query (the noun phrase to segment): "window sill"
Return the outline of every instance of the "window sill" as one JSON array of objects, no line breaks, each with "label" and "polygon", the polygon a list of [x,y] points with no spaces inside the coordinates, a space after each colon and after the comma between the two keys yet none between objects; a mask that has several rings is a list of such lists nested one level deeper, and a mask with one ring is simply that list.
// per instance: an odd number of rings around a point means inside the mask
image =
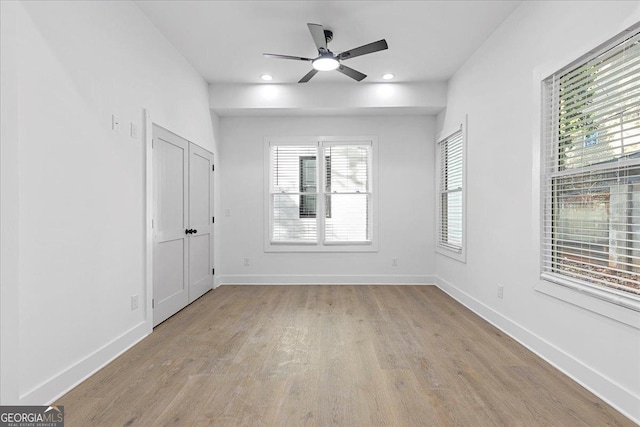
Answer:
[{"label": "window sill", "polygon": [[443,255],[458,261],[462,263],[466,263],[466,255],[463,249],[459,252],[448,248],[443,246],[437,245],[436,248],[436,253]]},{"label": "window sill", "polygon": [[296,252],[300,253],[305,252],[358,252],[362,253],[373,252],[378,252],[377,244],[372,242],[360,243],[335,243],[320,245],[316,243],[309,244],[272,242],[265,244],[264,252]]},{"label": "window sill", "polygon": [[626,295],[619,291],[611,290],[589,286],[551,274],[543,273],[540,282],[533,288],[537,291],[550,296],[625,324],[640,330],[640,298],[632,294]]}]

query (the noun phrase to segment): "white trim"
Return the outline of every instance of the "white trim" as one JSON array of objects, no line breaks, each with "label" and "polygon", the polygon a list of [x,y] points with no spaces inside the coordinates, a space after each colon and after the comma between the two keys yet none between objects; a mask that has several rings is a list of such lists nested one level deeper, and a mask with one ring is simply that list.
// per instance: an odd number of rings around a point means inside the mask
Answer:
[{"label": "white trim", "polygon": [[640,330],[640,301],[632,295],[624,295],[624,292],[615,292],[615,290],[604,289],[600,290],[592,286],[582,285],[573,281],[547,274],[542,274],[543,278],[533,287],[536,291],[566,302],[633,327]]},{"label": "white trim", "polygon": [[146,108],[144,113],[145,169],[145,211],[144,215],[145,245],[145,296],[144,315],[145,321],[149,326],[149,334],[152,330],[153,320],[152,300],[153,296],[153,230],[152,226],[153,216],[153,137],[153,124],[150,113]]},{"label": "white trim", "polygon": [[214,275],[213,285],[213,289],[215,289],[219,287],[222,283],[221,282],[221,277],[217,275]]},{"label": "white trim", "polygon": [[341,253],[339,252],[350,253],[356,252],[360,253],[373,252],[378,252],[378,247],[374,242],[358,243],[347,242],[338,244],[336,243],[328,243],[321,245],[315,242],[298,242],[294,243],[280,242],[271,242],[269,245],[265,242],[264,252],[273,253],[300,253],[304,252],[315,253]]},{"label": "white trim", "polygon": [[[435,143],[435,177],[434,181],[435,185],[435,228],[436,232],[435,245],[435,253],[446,256],[462,263],[466,263],[467,219],[467,163],[468,115],[465,114],[464,118],[455,129],[445,132],[441,132],[439,137]],[[441,194],[440,189],[440,144],[460,131],[462,140],[462,241],[461,248],[453,248],[439,243],[439,233],[441,220],[440,197]]]},{"label": "white trim", "polygon": [[318,135],[316,136],[288,136],[284,137],[280,136],[267,136],[263,139],[268,146],[271,143],[282,146],[283,145],[317,145],[319,141],[332,145],[361,145],[375,143],[376,137],[368,135],[342,136]]},{"label": "white trim", "polygon": [[[264,252],[367,252],[378,252],[378,157],[378,136],[323,136],[290,136],[286,137],[268,136],[264,137],[263,150],[263,248]],[[322,158],[321,151],[323,146],[336,145],[371,145],[371,176],[370,187],[371,203],[370,218],[371,228],[370,232],[371,240],[364,242],[323,242],[323,235],[320,231],[324,229],[324,218],[321,214],[318,220],[318,236],[316,241],[288,242],[271,242],[272,209],[270,209],[271,203],[271,173],[272,166],[271,149],[272,145],[301,145],[316,146],[318,151],[317,158]],[[319,207],[323,208],[324,198],[318,197]],[[322,168],[318,168],[317,174],[320,174]]]},{"label": "white trim", "polygon": [[[372,241],[340,241],[332,242],[334,241],[329,241],[325,240],[323,240],[323,245],[328,246],[341,246],[356,245],[361,246],[372,245]],[[367,193],[362,193],[365,194]]]},{"label": "white trim", "polygon": [[433,275],[259,275],[224,275],[219,278],[219,285],[313,285],[317,284],[338,285],[363,285],[374,284],[397,285],[403,284],[416,285],[433,285],[437,277]]},{"label": "white trim", "polygon": [[[436,139],[436,145],[440,144],[442,142],[447,139],[448,139],[458,132],[462,131],[463,129],[463,121],[460,121],[460,124],[453,129],[449,129],[445,131],[441,131],[438,135]],[[465,117],[464,122],[466,122],[466,114]]]},{"label": "white trim", "polygon": [[304,145],[317,146],[318,142],[321,137],[305,136],[299,137],[265,137],[264,140],[269,149],[272,145],[277,146],[297,146]]},{"label": "white trim", "polygon": [[344,146],[348,145],[359,146],[373,146],[374,137],[370,136],[353,137],[324,137],[318,140],[323,143],[323,146]]},{"label": "white trim", "polygon": [[633,421],[640,424],[640,396],[631,391],[607,377],[543,338],[510,319],[439,277],[436,277],[436,286],[476,314],[524,346],[562,372],[574,381],[594,394],[611,406]]},{"label": "white trim", "polygon": [[[623,32],[639,25],[640,11],[640,6],[636,15],[631,16],[607,34],[592,41],[587,41],[582,47],[559,59],[535,68],[532,74],[532,97],[533,101],[531,115],[534,125],[532,129],[532,183],[531,242],[538,257],[536,261],[542,278],[534,287],[536,291],[550,296],[601,315],[637,328],[638,322],[636,309],[617,304],[618,292],[604,288],[601,291],[589,286],[584,286],[570,280],[562,280],[555,277],[551,281],[549,276],[542,274],[542,219],[545,215],[541,190],[541,182],[543,178],[543,125],[542,99],[545,79],[569,65],[574,64],[590,52],[597,50]],[[624,299],[631,301],[631,306],[637,306],[636,299],[632,296]],[[604,298],[606,294],[610,295]]]},{"label": "white trim", "polygon": [[210,261],[211,259],[212,277],[210,290],[215,289],[215,274],[214,274],[216,266],[216,225],[215,221],[216,213],[216,186],[215,165],[217,160],[217,156],[215,152],[211,151],[212,161],[212,169],[210,172],[210,186],[211,184],[210,193],[210,214],[212,215],[211,240],[210,246],[211,252]]},{"label": "white trim", "polygon": [[35,405],[50,404],[88,378],[150,334],[147,322],[143,321],[82,359],[43,383],[20,396],[19,405]]}]

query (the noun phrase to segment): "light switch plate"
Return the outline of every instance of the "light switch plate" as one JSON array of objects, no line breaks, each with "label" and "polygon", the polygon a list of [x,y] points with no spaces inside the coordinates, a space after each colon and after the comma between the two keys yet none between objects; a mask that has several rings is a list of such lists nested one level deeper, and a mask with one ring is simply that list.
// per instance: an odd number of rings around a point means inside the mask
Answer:
[{"label": "light switch plate", "polygon": [[120,130],[120,121],[119,117],[114,114],[112,116],[112,130],[116,132],[119,132]]}]

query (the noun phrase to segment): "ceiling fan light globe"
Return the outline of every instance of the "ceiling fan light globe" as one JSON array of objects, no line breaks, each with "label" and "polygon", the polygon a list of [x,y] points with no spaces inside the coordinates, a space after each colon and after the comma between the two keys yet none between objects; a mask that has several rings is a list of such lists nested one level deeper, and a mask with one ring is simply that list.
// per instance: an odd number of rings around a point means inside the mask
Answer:
[{"label": "ceiling fan light globe", "polygon": [[331,57],[322,57],[314,60],[312,63],[313,68],[319,71],[328,71],[337,69],[339,66],[339,62],[335,59]]}]

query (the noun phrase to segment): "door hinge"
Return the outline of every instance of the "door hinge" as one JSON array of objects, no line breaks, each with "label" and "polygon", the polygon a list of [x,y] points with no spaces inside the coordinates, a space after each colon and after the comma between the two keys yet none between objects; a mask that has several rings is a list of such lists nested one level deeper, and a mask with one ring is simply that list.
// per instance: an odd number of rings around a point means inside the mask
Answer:
[{"label": "door hinge", "polygon": [[212,166],[212,171],[216,170],[215,169],[215,167],[213,164]]},{"label": "door hinge", "polygon": [[212,217],[212,223],[215,223],[215,217]]},{"label": "door hinge", "polygon": [[155,139],[152,139],[152,148],[153,150],[154,146]]},{"label": "door hinge", "polygon": [[154,227],[154,219],[152,219],[151,224],[153,230]]},{"label": "door hinge", "polygon": [[154,301],[156,300],[152,299],[152,307],[153,309],[155,305]]},{"label": "door hinge", "polygon": [[215,275],[215,269],[212,269],[212,275]]}]

